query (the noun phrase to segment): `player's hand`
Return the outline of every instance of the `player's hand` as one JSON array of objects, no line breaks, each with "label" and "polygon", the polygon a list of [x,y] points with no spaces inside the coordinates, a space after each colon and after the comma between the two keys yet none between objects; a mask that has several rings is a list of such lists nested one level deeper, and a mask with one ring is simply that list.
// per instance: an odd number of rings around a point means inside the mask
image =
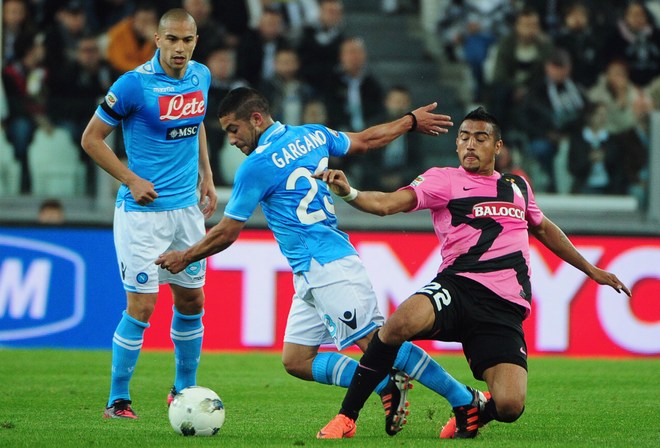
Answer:
[{"label": "player's hand", "polygon": [[596,267],[590,276],[593,280],[602,285],[609,285],[619,293],[623,292],[629,297],[631,297],[631,293],[629,289],[613,274]]},{"label": "player's hand", "polygon": [[142,178],[137,177],[133,180],[127,184],[134,199],[138,204],[143,206],[152,203],[158,196],[154,184]]},{"label": "player's hand", "polygon": [[421,133],[434,136],[447,133],[449,131],[449,127],[454,126],[450,116],[432,113],[432,112],[437,106],[437,102],[433,102],[433,103],[423,106],[412,111],[415,116],[417,124],[415,131]]},{"label": "player's hand", "polygon": [[171,251],[160,255],[154,263],[162,268],[167,270],[174,274],[179,273],[187,267],[187,263],[184,259],[183,252],[181,251]]},{"label": "player's hand", "polygon": [[208,219],[214,214],[217,208],[217,195],[215,187],[213,183],[212,177],[208,177],[203,179],[200,185],[200,202],[201,210],[205,218]]},{"label": "player's hand", "polygon": [[342,170],[328,169],[319,173],[313,174],[313,178],[321,180],[327,184],[333,193],[339,196],[345,196],[349,194],[351,187],[345,174]]}]

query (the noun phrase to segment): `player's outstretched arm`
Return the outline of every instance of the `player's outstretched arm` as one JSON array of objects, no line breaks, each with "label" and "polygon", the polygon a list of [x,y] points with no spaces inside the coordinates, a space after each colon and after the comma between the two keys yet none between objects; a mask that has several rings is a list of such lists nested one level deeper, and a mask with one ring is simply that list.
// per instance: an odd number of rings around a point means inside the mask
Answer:
[{"label": "player's outstretched arm", "polygon": [[220,252],[229,247],[238,237],[246,222],[232,219],[226,216],[208,232],[207,235],[195,244],[187,249],[182,251],[172,251],[161,254],[155,262],[159,266],[175,274],[185,269],[189,264]]},{"label": "player's outstretched arm", "polygon": [[602,285],[609,285],[618,292],[623,292],[629,296],[631,296],[630,290],[612,273],[603,270],[589,263],[578,251],[561,229],[545,216],[539,226],[530,226],[530,232],[543,244],[559,257],[583,272],[593,280]]},{"label": "player's outstretched arm", "polygon": [[417,202],[415,191],[408,189],[401,190],[390,193],[375,191],[359,191],[351,187],[345,174],[342,170],[328,169],[319,174],[312,176],[327,183],[331,191],[347,202],[356,209],[369,213],[381,216],[391,215],[396,213],[409,211],[413,209]]},{"label": "player's outstretched arm", "polygon": [[351,141],[351,145],[348,153],[358,153],[384,147],[398,137],[408,132],[413,131],[433,136],[437,136],[448,132],[448,128],[453,125],[450,116],[440,114],[436,114],[432,112],[437,106],[436,102],[416,109],[398,119],[391,122],[370,127],[360,132],[352,132],[346,133]]}]

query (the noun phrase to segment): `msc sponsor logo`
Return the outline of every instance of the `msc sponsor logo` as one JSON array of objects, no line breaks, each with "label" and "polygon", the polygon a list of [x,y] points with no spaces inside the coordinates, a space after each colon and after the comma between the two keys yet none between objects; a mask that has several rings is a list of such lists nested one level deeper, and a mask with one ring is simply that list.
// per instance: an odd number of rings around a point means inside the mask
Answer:
[{"label": "msc sponsor logo", "polygon": [[477,204],[473,207],[473,214],[475,218],[482,217],[511,217],[516,219],[525,220],[525,211],[514,204],[507,202],[485,202]]},{"label": "msc sponsor logo", "polygon": [[194,125],[190,126],[183,126],[171,128],[167,129],[166,140],[174,140],[191,137],[197,135],[199,125]]},{"label": "msc sponsor logo", "polygon": [[67,248],[35,240],[0,235],[0,341],[18,340],[45,336],[67,330],[79,324],[84,317],[85,264],[81,256]]}]

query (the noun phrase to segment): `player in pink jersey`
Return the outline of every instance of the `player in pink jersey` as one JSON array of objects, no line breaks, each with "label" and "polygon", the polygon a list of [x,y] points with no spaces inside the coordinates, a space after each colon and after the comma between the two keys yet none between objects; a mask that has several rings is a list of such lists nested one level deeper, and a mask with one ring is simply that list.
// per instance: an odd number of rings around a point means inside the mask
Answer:
[{"label": "player in pink jersey", "polygon": [[483,393],[471,388],[473,402],[453,409],[454,415],[441,431],[440,438],[471,438],[476,436],[480,427],[492,420],[512,422],[518,419],[524,410],[527,387],[527,355],[522,323],[530,312],[531,291],[528,237],[530,233],[553,252],[601,285],[607,285],[630,296],[630,291],[616,276],[589,263],[577,250],[558,226],[544,216],[536,203],[530,186],[522,177],[498,173],[494,170],[495,158],[503,144],[498,121],[481,107],[467,114],[461,124],[456,142],[460,168],[431,168],[408,185],[395,192],[359,192],[350,186],[344,172],[329,169],[317,177],[328,183],[333,192],[359,210],[382,216],[424,209],[430,210],[435,231],[441,243],[443,261],[435,278],[406,300],[375,335],[361,359],[338,415],[320,431],[342,434],[338,427],[348,420],[352,426],[373,388],[389,370],[400,346],[404,341],[420,339],[461,342],[466,358],[475,378],[486,382],[489,392]]}]

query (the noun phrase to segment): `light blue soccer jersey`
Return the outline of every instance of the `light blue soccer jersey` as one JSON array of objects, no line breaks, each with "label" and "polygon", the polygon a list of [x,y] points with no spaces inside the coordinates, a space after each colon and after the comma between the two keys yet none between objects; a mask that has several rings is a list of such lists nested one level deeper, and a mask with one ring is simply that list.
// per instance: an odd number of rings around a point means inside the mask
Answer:
[{"label": "light blue soccer jersey", "polygon": [[227,217],[241,221],[247,221],[259,203],[282,252],[287,258],[294,273],[307,271],[312,258],[323,264],[357,253],[345,233],[338,230],[331,193],[324,182],[311,178],[312,174],[320,172],[327,168],[329,156],[343,157],[347,152],[351,143],[347,135],[320,125],[288,126],[275,121],[260,138],[259,145],[240,166],[236,173],[232,194],[224,212]]},{"label": "light blue soccer jersey", "polygon": [[196,191],[198,176],[199,148],[198,131],[206,113],[207,96],[210,83],[210,73],[207,67],[194,61],[189,62],[184,77],[180,80],[167,76],[159,62],[160,50],[157,50],[153,58],[135,69],[124,74],[111,86],[107,95],[95,112],[98,117],[111,126],[122,125],[125,146],[128,159],[128,167],[139,176],[153,183],[159,196],[156,200],[145,206],[137,205],[128,187],[122,184],[118,191],[116,203],[118,207],[124,202],[126,211],[163,211],[184,208],[194,205],[198,201]]}]

